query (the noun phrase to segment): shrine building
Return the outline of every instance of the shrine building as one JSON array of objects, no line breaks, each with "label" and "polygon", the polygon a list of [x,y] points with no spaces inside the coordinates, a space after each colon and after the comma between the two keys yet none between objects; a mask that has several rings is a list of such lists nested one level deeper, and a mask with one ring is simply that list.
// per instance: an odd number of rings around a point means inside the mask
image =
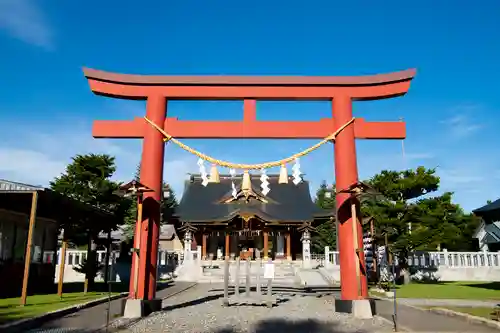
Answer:
[{"label": "shrine building", "polygon": [[323,221],[333,219],[334,211],[320,209],[312,202],[308,181],[302,180],[296,186],[289,175],[267,175],[269,192],[265,191],[258,174],[252,175],[247,173],[236,176],[222,175],[215,181],[211,179],[207,184],[200,175],[192,175],[186,183],[183,195],[176,212],[178,235],[184,239],[185,248],[194,249],[201,245],[201,257],[206,260],[219,260],[227,256],[233,259],[239,257],[243,259],[250,258],[300,260],[304,258],[310,259],[310,236],[317,224]]}]

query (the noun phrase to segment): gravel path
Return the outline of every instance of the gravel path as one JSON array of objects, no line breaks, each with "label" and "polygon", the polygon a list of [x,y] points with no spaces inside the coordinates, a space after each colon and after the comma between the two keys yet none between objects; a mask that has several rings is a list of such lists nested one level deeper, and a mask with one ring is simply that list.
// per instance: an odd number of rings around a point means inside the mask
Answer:
[{"label": "gravel path", "polygon": [[168,299],[164,301],[164,310],[140,321],[121,333],[129,332],[138,333],[142,332],[197,333],[211,332],[218,333],[235,333],[244,332],[267,333],[305,333],[309,332],[322,333],[348,333],[355,332],[362,333],[385,332],[392,332],[392,326],[386,321],[377,317],[372,320],[360,320],[346,314],[334,313],[333,298],[326,297],[320,298],[309,296],[304,297],[283,295],[282,303],[271,309],[258,306],[232,306],[227,308],[222,306],[222,293],[217,291],[209,291],[213,286],[203,284],[195,287],[186,292]]}]

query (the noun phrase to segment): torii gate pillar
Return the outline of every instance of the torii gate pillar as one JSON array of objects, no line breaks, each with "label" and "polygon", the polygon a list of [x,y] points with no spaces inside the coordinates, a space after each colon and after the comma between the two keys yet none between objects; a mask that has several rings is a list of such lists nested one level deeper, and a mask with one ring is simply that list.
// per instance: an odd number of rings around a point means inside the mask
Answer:
[{"label": "torii gate pillar", "polygon": [[[352,102],[389,98],[404,95],[410,87],[410,83],[415,74],[415,70],[361,77],[289,77],[183,76],[151,76],[116,74],[90,69],[83,70],[93,92],[100,95],[124,99],[147,100],[146,117],[176,139],[197,138],[324,139],[352,119]],[[142,227],[138,299],[151,301],[155,296],[158,241],[164,152],[164,143],[162,134],[139,117],[133,120],[111,121],[94,121],[93,136],[97,138],[144,138],[141,168],[141,183],[153,189],[144,202],[143,221],[138,221],[137,227]],[[362,233],[360,221],[353,221],[350,209],[344,209],[349,194],[337,193],[337,216],[339,224],[339,236],[341,279],[341,300],[342,308],[350,312],[356,302],[366,300],[368,296],[365,262],[362,247]],[[335,173],[337,190],[346,188],[358,182],[355,139],[393,139],[402,140],[407,136],[404,122],[367,122],[360,118],[341,131],[335,142]],[[168,99],[195,100],[244,100],[243,121],[181,121],[176,118],[166,118],[166,103]],[[317,100],[332,101],[332,118],[306,122],[292,121],[257,121],[256,116],[256,100]],[[354,248],[353,222],[357,224],[359,249]],[[357,277],[357,251],[361,268],[361,277]],[[132,283],[130,298],[134,296]],[[132,272],[137,263],[133,262]],[[355,203],[359,211],[359,202]]]},{"label": "torii gate pillar", "polygon": [[[353,249],[355,244],[352,231],[351,206],[349,202],[351,196],[347,193],[337,193],[358,182],[358,175],[356,149],[354,127],[351,126],[346,128],[337,135],[334,147],[334,155],[336,191],[337,223],[339,235],[339,252],[341,269],[340,274],[341,281],[350,281],[352,278],[352,272],[356,272],[356,254],[352,250],[348,251],[344,249]],[[332,113],[335,120],[342,124],[348,122],[352,117],[352,103],[350,97],[341,95],[333,99],[332,106]],[[367,278],[362,278],[359,284],[357,283],[341,284],[343,287],[343,295],[349,295],[349,299],[354,300],[368,297]],[[357,244],[363,244],[363,235],[361,223],[357,222],[358,236]],[[361,265],[365,267],[364,251],[359,252]],[[357,210],[359,211],[359,202],[356,202]],[[357,216],[361,216],[358,211]],[[357,290],[360,286],[361,290]]]},{"label": "torii gate pillar", "polygon": [[[137,223],[136,228],[141,228],[141,234],[139,258],[146,258],[140,261],[137,296],[141,299],[146,299],[150,300],[155,298],[156,290],[156,280],[158,256],[158,245],[160,225],[161,213],[160,209],[162,197],[163,177],[164,157],[165,145],[162,134],[152,128],[144,130],[144,136],[140,172],[140,182],[154,191],[144,193],[143,204],[143,219],[142,223]],[[147,98],[146,106],[146,116],[152,121],[157,124],[164,124],[166,116],[166,98],[160,95],[154,95]],[[131,278],[129,296],[132,296],[134,291],[134,282]],[[132,269],[132,273],[136,264],[135,260],[136,256],[133,256]]]}]

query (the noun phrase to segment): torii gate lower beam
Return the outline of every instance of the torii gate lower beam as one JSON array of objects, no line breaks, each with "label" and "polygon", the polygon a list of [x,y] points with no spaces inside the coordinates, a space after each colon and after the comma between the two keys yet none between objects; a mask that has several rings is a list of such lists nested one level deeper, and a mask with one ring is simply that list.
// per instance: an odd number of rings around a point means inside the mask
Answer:
[{"label": "torii gate lower beam", "polygon": [[[352,77],[250,77],[212,76],[146,76],[109,73],[91,69],[83,69],[93,93],[123,99],[141,99],[147,101],[146,116],[153,122],[175,138],[254,138],[323,139],[352,118],[352,102],[396,97],[406,93],[415,74],[415,70],[370,76]],[[97,138],[144,138],[141,168],[141,182],[154,190],[145,200],[143,216],[144,220],[137,223],[142,230],[140,257],[149,259],[141,261],[138,297],[142,299],[151,299],[155,297],[157,256],[159,229],[159,202],[161,195],[164,152],[163,136],[141,118],[128,121],[94,121],[93,136]],[[355,139],[404,139],[406,135],[405,124],[401,122],[368,122],[358,118],[353,125],[340,132],[335,141],[335,175],[337,191],[348,187],[358,181]],[[339,240],[341,275],[341,299],[351,301],[368,297],[366,272],[361,270],[361,291],[358,290],[356,263],[351,214],[350,209],[341,209],[349,198],[348,194],[337,193],[336,197],[339,228]],[[257,121],[256,116],[256,100],[319,100],[332,101],[332,119],[322,119],[316,122]],[[244,100],[244,121],[181,121],[176,118],[166,118],[167,100]],[[363,244],[361,224],[358,219],[358,244]],[[360,251],[360,264],[365,267],[364,253]]]}]

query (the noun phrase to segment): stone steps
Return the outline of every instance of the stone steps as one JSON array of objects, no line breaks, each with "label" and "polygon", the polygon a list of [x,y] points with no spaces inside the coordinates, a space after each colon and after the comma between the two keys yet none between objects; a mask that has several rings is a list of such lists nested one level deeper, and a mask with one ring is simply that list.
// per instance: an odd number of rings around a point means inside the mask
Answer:
[{"label": "stone steps", "polygon": [[[202,283],[221,283],[224,281],[225,261],[206,261],[196,262],[190,262],[188,266],[181,265],[178,270],[177,281],[196,281]],[[274,280],[280,283],[288,285],[297,283],[297,273],[301,263],[283,261],[281,262],[274,262],[275,266],[275,276]],[[260,273],[261,281],[264,281],[264,264],[257,261],[250,261],[250,267],[251,283],[255,285],[257,280],[256,275]],[[247,262],[242,260],[239,267],[240,285],[244,285],[246,281],[247,267]],[[229,273],[231,283],[234,283],[237,270],[237,261],[230,261]]]},{"label": "stone steps", "polygon": [[[217,282],[223,283],[224,279],[224,275],[203,275],[199,277],[198,281],[201,282],[205,281],[214,283]],[[285,275],[275,274],[274,281],[284,282],[289,283],[295,283],[297,280],[296,276],[291,274]],[[244,285],[246,282],[246,275],[240,275],[239,280],[240,285]],[[257,279],[256,275],[251,275],[250,280],[252,285],[257,283]],[[236,280],[234,275],[230,275],[229,279],[230,283],[234,284]],[[261,283],[264,283],[266,280],[262,274],[260,278]]]}]

